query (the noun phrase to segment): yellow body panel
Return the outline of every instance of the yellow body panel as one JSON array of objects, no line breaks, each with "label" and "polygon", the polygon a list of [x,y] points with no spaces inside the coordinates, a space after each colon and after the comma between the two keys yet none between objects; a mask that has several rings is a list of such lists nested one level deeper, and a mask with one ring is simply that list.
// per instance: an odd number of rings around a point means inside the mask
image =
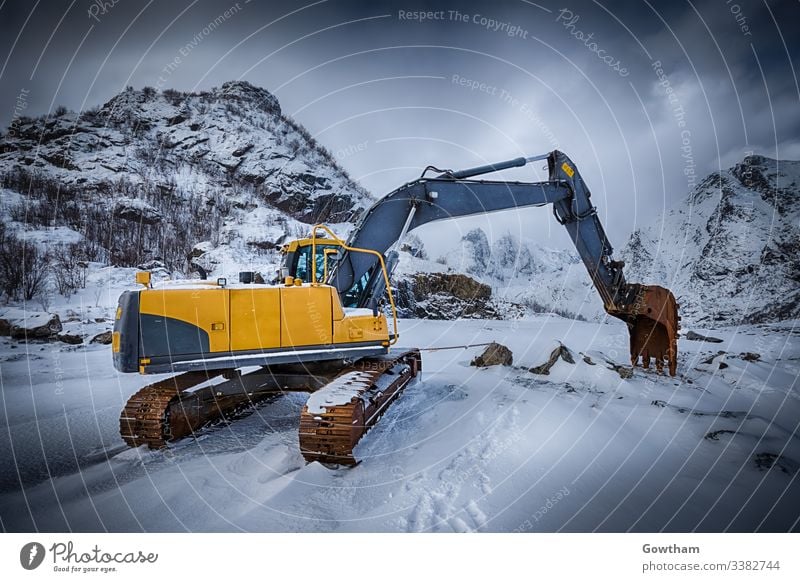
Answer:
[{"label": "yellow body panel", "polygon": [[331,343],[333,338],[332,329],[332,305],[334,289],[329,286],[318,286],[304,285],[280,288],[281,304],[281,347],[288,347],[311,345],[327,345]]},{"label": "yellow body panel", "polygon": [[343,344],[351,342],[389,342],[388,329],[386,319],[382,313],[376,317],[369,315],[358,315],[348,316],[338,321],[334,320],[334,343],[339,344]]},{"label": "yellow body panel", "polygon": [[264,349],[281,347],[281,311],[280,307],[281,299],[280,288],[230,289],[230,347],[232,351],[241,350]]},{"label": "yellow body panel", "polygon": [[304,284],[274,287],[186,289],[167,288],[143,290],[140,295],[140,313],[177,319],[196,326],[209,333],[209,352],[226,352],[368,342],[381,343],[389,341],[386,317],[382,313],[375,317],[370,314],[346,315],[335,290],[332,286]]},{"label": "yellow body panel", "polygon": [[209,348],[211,352],[228,351],[229,347],[229,318],[228,291],[219,288],[201,289],[148,289],[140,292],[140,313],[173,318],[197,326],[209,333]]}]

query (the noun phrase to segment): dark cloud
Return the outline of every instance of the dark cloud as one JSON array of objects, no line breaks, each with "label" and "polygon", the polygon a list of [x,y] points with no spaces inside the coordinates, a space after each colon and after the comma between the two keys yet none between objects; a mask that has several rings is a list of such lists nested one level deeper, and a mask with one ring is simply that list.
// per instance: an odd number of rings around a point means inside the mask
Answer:
[{"label": "dark cloud", "polygon": [[[798,3],[712,0],[697,2],[508,2],[480,3],[423,1],[362,3],[357,1],[283,2],[77,0],[73,2],[3,3],[0,9],[0,60],[7,61],[0,77],[0,123],[8,125],[23,89],[27,114],[44,114],[61,103],[76,110],[100,104],[128,85],[201,90],[241,77],[275,92],[285,109],[313,132],[366,187],[379,194],[413,177],[424,165],[463,166],[560,148],[578,161],[607,223],[612,241],[619,245],[634,226],[683,196],[696,178],[737,161],[749,150],[786,158],[800,158],[800,107],[797,74],[800,10]],[[532,213],[500,227],[547,233],[553,225],[545,213]],[[527,167],[511,175],[521,179],[544,175]],[[434,13],[421,21],[415,12]],[[554,237],[563,244],[563,236],[556,227]]]}]

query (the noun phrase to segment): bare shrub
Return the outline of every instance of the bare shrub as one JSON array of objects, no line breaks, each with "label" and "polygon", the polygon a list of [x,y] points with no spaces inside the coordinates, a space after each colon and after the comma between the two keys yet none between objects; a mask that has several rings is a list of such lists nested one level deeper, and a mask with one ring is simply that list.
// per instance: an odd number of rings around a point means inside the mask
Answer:
[{"label": "bare shrub", "polygon": [[76,291],[80,288],[85,288],[86,280],[86,270],[87,262],[80,260],[80,247],[76,244],[65,246],[61,246],[53,252],[51,267],[58,293],[68,298]]},{"label": "bare shrub", "polygon": [[34,244],[26,241],[22,241],[12,234],[6,232],[4,227],[0,241],[0,284],[4,293],[11,299],[23,298],[28,302],[45,291],[49,270],[49,256]]}]

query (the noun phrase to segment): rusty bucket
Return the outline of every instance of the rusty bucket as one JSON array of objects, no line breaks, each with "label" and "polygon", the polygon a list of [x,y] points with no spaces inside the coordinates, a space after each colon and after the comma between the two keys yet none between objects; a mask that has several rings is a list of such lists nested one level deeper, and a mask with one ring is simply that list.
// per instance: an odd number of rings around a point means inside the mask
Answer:
[{"label": "rusty bucket", "polygon": [[680,317],[678,313],[678,305],[672,292],[663,287],[652,285],[630,285],[634,301],[608,312],[626,321],[629,330],[631,363],[635,367],[641,362],[642,368],[649,368],[652,358],[658,372],[662,372],[666,362],[670,376],[675,376],[677,369],[677,343]]}]

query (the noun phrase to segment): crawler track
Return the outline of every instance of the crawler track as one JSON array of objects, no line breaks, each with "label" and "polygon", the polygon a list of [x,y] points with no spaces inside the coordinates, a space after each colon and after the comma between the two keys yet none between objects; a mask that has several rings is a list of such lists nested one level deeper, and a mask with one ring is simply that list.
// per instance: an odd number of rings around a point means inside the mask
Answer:
[{"label": "crawler track", "polygon": [[[173,426],[168,414],[171,402],[179,400],[180,393],[209,379],[205,372],[188,372],[155,383],[142,388],[128,400],[120,416],[120,435],[129,446],[134,447],[145,445],[151,448],[163,448],[167,441],[173,438]],[[181,427],[175,426],[176,431]]]},{"label": "crawler track", "polygon": [[311,397],[301,413],[299,435],[300,449],[306,461],[352,465],[357,463],[353,449],[370,428],[375,425],[387,408],[399,395],[402,390],[421,370],[421,356],[417,349],[394,355],[362,359],[344,371],[331,382]]}]

